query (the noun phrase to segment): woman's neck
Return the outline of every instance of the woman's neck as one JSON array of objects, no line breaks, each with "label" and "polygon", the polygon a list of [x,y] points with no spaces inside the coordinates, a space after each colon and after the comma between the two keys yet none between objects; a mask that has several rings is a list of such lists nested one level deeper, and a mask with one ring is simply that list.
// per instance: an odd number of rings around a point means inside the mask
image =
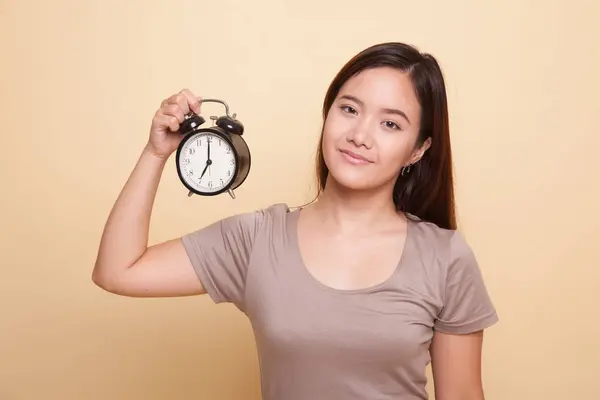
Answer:
[{"label": "woman's neck", "polygon": [[397,225],[398,219],[403,218],[396,210],[392,197],[392,193],[384,188],[372,191],[360,191],[341,188],[334,180],[328,180],[326,187],[312,207],[316,217],[327,227],[343,232],[354,233],[354,232],[378,230],[391,225]]}]

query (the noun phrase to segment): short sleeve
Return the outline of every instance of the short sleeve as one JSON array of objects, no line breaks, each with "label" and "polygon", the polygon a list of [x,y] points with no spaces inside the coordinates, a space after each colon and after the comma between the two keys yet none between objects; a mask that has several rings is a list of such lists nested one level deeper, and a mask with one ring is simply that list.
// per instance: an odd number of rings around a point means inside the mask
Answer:
[{"label": "short sleeve", "polygon": [[239,214],[222,219],[198,230],[184,235],[181,239],[188,256],[195,271],[207,292],[215,303],[229,302],[234,304],[243,312],[246,276],[255,239],[263,222],[264,210],[255,211]]},{"label": "short sleeve", "polygon": [[485,284],[477,261],[473,251],[458,232],[454,232],[450,244],[450,255],[444,290],[444,303],[433,328],[437,331],[446,333],[463,334],[471,333],[494,325],[499,319]]}]

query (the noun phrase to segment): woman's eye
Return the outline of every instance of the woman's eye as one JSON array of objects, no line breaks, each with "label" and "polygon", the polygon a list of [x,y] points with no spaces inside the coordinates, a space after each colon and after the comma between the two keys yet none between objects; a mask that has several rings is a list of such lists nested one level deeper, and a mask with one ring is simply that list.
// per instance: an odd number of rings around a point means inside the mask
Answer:
[{"label": "woman's eye", "polygon": [[391,121],[386,121],[384,122],[386,126],[387,127],[393,129],[400,129],[400,127],[395,123]]},{"label": "woman's eye", "polygon": [[353,107],[349,106],[341,106],[341,108],[344,112],[354,114],[356,113],[356,111]]}]

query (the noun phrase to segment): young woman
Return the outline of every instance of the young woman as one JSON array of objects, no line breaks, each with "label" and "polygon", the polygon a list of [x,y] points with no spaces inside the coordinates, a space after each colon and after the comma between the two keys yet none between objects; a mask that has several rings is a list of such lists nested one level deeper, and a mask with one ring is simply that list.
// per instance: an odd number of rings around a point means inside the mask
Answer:
[{"label": "young woman", "polygon": [[94,283],[110,292],[126,296],[176,296],[208,294],[216,302],[231,302],[247,315],[254,329],[261,368],[263,400],[352,399],[426,399],[426,367],[431,361],[436,395],[438,400],[483,400],[481,370],[482,332],[498,320],[473,253],[456,229],[453,188],[452,164],[445,82],[435,58],[403,43],[382,43],[365,49],[348,62],[334,78],[324,99],[322,132],[317,159],[317,172],[320,189],[316,202],[296,210],[282,204],[231,216],[179,238],[148,247],[148,233],[152,207],[163,166],[179,143],[178,127],[188,111],[200,112],[199,98],[187,89],[166,99],[153,118],[149,140],[108,218],[93,273]]}]

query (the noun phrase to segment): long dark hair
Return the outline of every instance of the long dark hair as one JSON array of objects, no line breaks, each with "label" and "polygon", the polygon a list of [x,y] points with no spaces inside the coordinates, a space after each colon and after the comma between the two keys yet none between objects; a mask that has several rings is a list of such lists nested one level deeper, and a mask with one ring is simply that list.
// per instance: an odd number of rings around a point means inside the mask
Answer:
[{"label": "long dark hair", "polygon": [[[420,132],[415,146],[420,147],[430,136],[432,140],[431,146],[419,161],[410,167],[410,173],[400,174],[394,186],[393,200],[398,210],[414,215],[424,221],[428,221],[447,229],[456,229],[456,223],[451,144],[450,145],[447,99],[444,77],[436,59],[429,54],[420,52],[414,47],[403,43],[389,42],[374,45],[362,51],[349,60],[335,76],[328,89],[324,100],[322,113],[325,120],[334,100],[347,80],[364,70],[379,67],[391,67],[409,73],[421,108]],[[318,195],[324,190],[329,171],[323,156],[322,142],[323,128],[316,156],[316,170],[318,189]]]}]

